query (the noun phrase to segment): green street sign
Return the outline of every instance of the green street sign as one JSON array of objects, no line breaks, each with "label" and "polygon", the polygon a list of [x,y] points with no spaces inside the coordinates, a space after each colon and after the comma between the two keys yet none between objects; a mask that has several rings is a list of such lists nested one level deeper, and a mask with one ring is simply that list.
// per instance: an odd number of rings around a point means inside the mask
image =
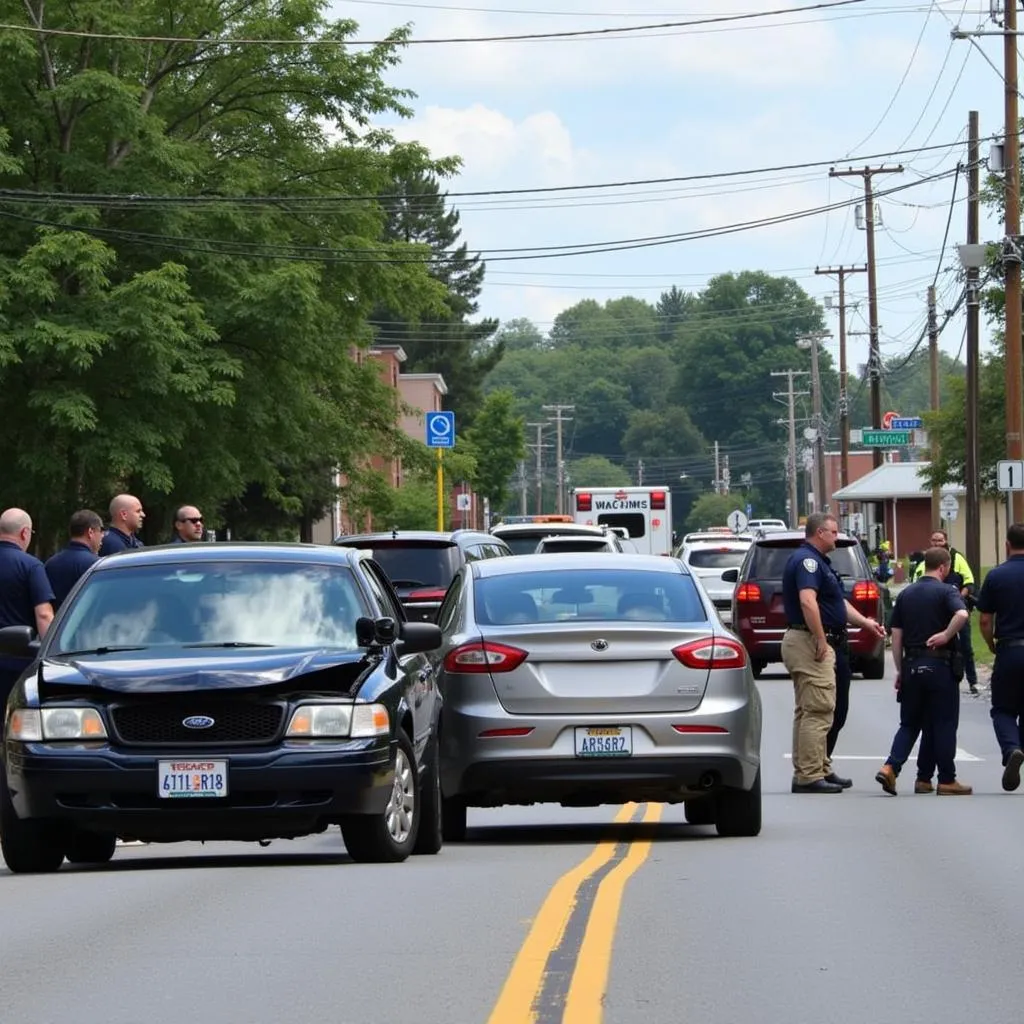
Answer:
[{"label": "green street sign", "polygon": [[862,434],[862,444],[869,446],[901,446],[910,444],[911,432],[903,430],[875,430],[863,429]]}]

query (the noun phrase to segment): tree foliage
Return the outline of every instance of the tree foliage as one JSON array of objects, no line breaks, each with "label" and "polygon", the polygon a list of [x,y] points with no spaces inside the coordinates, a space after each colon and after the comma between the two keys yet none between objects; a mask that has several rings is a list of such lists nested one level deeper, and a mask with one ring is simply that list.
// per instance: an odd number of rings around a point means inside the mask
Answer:
[{"label": "tree foliage", "polygon": [[511,481],[517,465],[526,453],[524,434],[524,418],[515,412],[515,399],[510,391],[493,391],[488,394],[472,427],[468,433],[468,439],[475,457],[476,465],[473,481],[476,491],[491,502],[491,508],[500,509],[508,499]]},{"label": "tree foliage", "polygon": [[712,493],[706,493],[697,498],[691,507],[686,520],[686,531],[698,531],[712,527],[717,527],[725,525],[728,515],[736,506],[736,500],[735,496]]}]

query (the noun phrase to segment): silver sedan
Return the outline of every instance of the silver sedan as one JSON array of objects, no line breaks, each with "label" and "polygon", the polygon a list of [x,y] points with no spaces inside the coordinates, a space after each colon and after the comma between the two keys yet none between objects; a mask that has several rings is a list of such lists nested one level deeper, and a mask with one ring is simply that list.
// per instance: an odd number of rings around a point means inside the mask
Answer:
[{"label": "silver sedan", "polygon": [[708,597],[680,561],[650,555],[567,553],[478,561],[467,564],[453,582],[437,619],[443,631],[443,646],[433,654],[444,703],[440,728],[445,837],[457,842],[465,836],[467,807],[556,802],[568,807],[641,801],[684,802],[688,822],[715,825],[720,835],[757,836],[761,825],[760,749],[761,705],[743,646],[721,624]]}]

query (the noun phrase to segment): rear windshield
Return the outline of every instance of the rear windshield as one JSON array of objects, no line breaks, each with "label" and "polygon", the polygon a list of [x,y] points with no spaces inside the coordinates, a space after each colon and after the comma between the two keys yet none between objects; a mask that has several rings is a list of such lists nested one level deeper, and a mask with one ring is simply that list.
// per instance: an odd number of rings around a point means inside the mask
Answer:
[{"label": "rear windshield", "polygon": [[737,567],[741,565],[746,554],[746,549],[729,549],[700,548],[690,551],[686,559],[687,564],[695,568],[722,569]]},{"label": "rear windshield", "polygon": [[540,552],[575,552],[606,551],[610,550],[608,541],[600,537],[581,537],[579,538],[551,538],[544,541],[537,547]]},{"label": "rear windshield", "polygon": [[643,513],[600,513],[598,517],[598,525],[613,527],[621,527],[627,529],[629,538],[637,538],[645,536],[646,528],[646,519]]},{"label": "rear windshield", "polygon": [[708,621],[692,577],[678,573],[625,570],[581,569],[538,571],[478,579],[473,586],[478,621],[483,624],[528,624],[576,620],[661,622],[686,623]]},{"label": "rear windshield", "polygon": [[[797,546],[784,546],[757,545],[754,550],[748,577],[760,579],[782,578],[785,566]],[[865,578],[865,573],[855,544],[836,548],[828,557],[835,571],[841,576],[856,578]]]},{"label": "rear windshield", "polygon": [[372,541],[358,542],[347,545],[370,551],[396,588],[423,587],[447,589],[459,566],[458,548],[451,544],[433,544],[399,540],[391,542]]},{"label": "rear windshield", "polygon": [[548,529],[541,530],[533,529],[519,533],[501,531],[496,535],[511,548],[513,555],[520,555],[531,554],[535,552],[540,541],[546,537],[557,536],[580,536],[579,531],[570,529],[564,530],[555,525]]}]

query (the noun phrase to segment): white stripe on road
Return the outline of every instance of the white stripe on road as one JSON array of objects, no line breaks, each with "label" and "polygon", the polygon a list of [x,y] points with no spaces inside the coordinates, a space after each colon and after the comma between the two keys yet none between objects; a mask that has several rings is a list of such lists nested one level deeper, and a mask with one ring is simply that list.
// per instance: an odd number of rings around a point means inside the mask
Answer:
[{"label": "white stripe on road", "polygon": [[[835,761],[849,760],[858,761],[872,761],[885,762],[887,755],[852,755],[834,754],[831,759]],[[982,762],[986,759],[976,756],[958,747],[955,753],[955,760],[965,762]],[[909,759],[916,758],[919,749],[915,746],[911,752]],[[786,753],[782,756],[789,761],[792,757],[791,753]]]}]

